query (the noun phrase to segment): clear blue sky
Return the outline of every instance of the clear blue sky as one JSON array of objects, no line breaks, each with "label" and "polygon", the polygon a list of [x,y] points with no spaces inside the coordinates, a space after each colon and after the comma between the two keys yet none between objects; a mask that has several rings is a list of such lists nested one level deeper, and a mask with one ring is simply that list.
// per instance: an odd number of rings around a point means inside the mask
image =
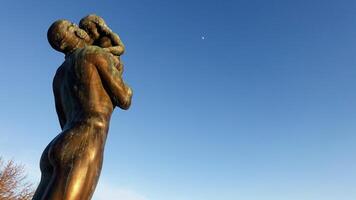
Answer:
[{"label": "clear blue sky", "polygon": [[46,31],[52,22],[63,17],[77,23],[85,15],[95,13],[102,16],[110,27],[120,35],[128,50],[122,58],[125,64],[125,78],[134,90],[133,104],[129,111],[114,110],[106,148],[104,165],[94,200],[115,199],[128,200],[356,200],[356,2],[349,0],[302,0],[294,1],[288,0],[182,1],[112,1],[2,1],[0,9],[1,24],[0,120],[0,154],[7,158],[11,158],[26,165],[32,182],[39,182],[38,162],[43,149],[60,130],[54,106],[51,84],[56,69],[64,59],[63,55],[53,50],[47,42]]}]

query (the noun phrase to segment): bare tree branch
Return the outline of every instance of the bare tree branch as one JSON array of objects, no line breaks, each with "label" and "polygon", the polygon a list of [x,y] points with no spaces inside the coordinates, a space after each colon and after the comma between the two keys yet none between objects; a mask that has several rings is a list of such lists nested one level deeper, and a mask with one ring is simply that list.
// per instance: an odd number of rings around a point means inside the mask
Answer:
[{"label": "bare tree branch", "polygon": [[26,178],[23,165],[19,165],[14,163],[14,161],[10,160],[5,165],[3,160],[0,156],[0,200],[31,200],[32,196],[33,196],[34,190],[31,183],[30,183],[25,180]]}]

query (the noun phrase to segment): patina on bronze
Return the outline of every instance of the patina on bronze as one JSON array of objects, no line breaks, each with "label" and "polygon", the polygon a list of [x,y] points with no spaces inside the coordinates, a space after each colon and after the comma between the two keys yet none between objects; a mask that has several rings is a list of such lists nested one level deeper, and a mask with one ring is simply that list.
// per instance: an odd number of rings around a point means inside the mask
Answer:
[{"label": "patina on bronze", "polygon": [[101,18],[93,14],[83,19],[80,27],[66,20],[59,20],[53,23],[48,31],[48,41],[54,49],[65,54],[65,61],[58,69],[53,81],[53,89],[55,100],[55,104],[62,132],[55,137],[45,149],[40,160],[41,175],[41,181],[32,200],[90,200],[94,191],[101,171],[103,159],[103,153],[108,131],[111,115],[116,105],[122,109],[128,109],[131,103],[132,91],[129,86],[125,84],[122,78],[123,67],[118,56],[123,53],[124,47],[118,36],[109,29]]}]

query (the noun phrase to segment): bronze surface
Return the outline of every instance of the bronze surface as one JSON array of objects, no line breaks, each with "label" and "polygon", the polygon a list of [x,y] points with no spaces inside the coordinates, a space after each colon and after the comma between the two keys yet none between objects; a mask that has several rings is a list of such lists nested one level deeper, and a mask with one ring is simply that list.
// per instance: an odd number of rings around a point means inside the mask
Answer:
[{"label": "bronze surface", "polygon": [[[122,109],[128,109],[131,103],[132,91],[129,86],[125,84],[122,78],[123,67],[119,57],[124,51],[124,47],[119,37],[108,28],[102,18],[93,15],[83,18],[80,28],[67,20],[59,20],[53,23],[48,32],[48,40],[53,48],[65,54],[65,60],[56,72],[53,82],[53,90],[55,101],[55,105],[62,131],[50,142],[43,152],[40,160],[41,176],[41,181],[32,200],[87,200],[91,199],[100,175],[103,159],[103,153],[108,131],[111,115],[116,105]],[[85,20],[90,21],[89,25],[84,24]]]}]

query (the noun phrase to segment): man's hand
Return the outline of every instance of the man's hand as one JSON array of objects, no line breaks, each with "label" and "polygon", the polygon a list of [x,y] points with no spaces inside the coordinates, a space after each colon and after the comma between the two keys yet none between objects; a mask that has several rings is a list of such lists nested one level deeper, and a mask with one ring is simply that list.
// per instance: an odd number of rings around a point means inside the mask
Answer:
[{"label": "man's hand", "polygon": [[119,56],[116,55],[112,53],[111,48],[101,48],[105,51],[110,53],[111,55],[111,57],[114,63],[113,63],[115,67],[119,72],[120,76],[122,76],[124,68],[123,64]]}]

